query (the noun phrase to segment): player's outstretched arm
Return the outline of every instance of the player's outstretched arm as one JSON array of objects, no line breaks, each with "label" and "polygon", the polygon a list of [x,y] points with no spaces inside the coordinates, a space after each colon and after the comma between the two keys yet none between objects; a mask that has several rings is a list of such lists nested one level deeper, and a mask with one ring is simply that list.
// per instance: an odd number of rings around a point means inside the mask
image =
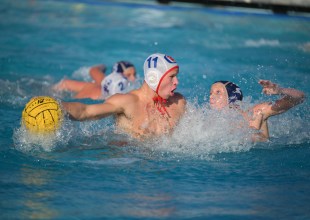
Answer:
[{"label": "player's outstretched arm", "polygon": [[263,93],[270,95],[281,95],[281,98],[274,102],[275,103],[270,102],[266,102],[255,105],[249,112],[251,113],[251,117],[249,117],[249,126],[255,129],[260,131],[254,138],[253,141],[266,141],[269,137],[269,132],[267,123],[267,119],[271,116],[277,115],[285,112],[291,108],[301,103],[305,100],[305,94],[301,91],[295,89],[289,88],[282,88],[278,86],[278,85],[267,80],[260,80],[259,83],[263,88]]},{"label": "player's outstretched arm", "polygon": [[282,88],[278,86],[278,85],[267,80],[260,80],[259,83],[263,88],[263,93],[267,94],[268,95],[282,95],[282,98],[278,99],[276,102],[271,105],[269,111],[265,113],[265,118],[271,116],[275,115],[280,114],[301,103],[305,100],[305,94],[301,91],[291,88]]},{"label": "player's outstretched arm", "polygon": [[78,102],[62,102],[63,109],[68,113],[71,119],[80,121],[89,120],[94,120],[106,117],[112,115],[116,114],[120,114],[124,112],[123,104],[127,104],[121,100],[126,100],[126,95],[122,94],[116,94],[108,99],[103,103],[97,104],[93,104],[89,105]]}]

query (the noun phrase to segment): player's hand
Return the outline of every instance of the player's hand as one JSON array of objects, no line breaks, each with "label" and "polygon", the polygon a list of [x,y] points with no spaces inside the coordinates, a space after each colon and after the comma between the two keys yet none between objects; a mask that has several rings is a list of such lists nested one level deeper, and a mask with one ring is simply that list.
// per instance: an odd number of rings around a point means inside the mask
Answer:
[{"label": "player's hand", "polygon": [[259,83],[263,88],[262,92],[265,94],[269,95],[273,95],[280,94],[281,89],[280,88],[277,84],[270,82],[272,81],[266,80],[259,80]]}]

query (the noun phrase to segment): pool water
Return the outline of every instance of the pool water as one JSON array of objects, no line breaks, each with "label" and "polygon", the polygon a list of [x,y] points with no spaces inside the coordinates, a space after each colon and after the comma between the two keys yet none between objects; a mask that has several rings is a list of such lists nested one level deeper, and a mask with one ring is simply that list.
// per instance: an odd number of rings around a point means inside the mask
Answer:
[{"label": "pool water", "polygon": [[[0,7],[0,114],[1,118],[0,137],[0,195],[0,219],[233,219],[310,219],[310,155],[309,100],[285,113],[270,119],[270,142],[253,144],[249,138],[250,131],[246,129],[232,131],[231,123],[238,119],[238,115],[225,115],[210,111],[208,104],[209,87],[216,80],[230,80],[236,82],[242,89],[245,96],[245,106],[278,98],[263,95],[257,80],[269,79],[285,87],[297,88],[309,95],[310,51],[310,17],[275,15],[260,11],[244,11],[210,8],[187,4],[174,4],[170,7],[158,5],[151,1],[140,1],[136,3],[126,3],[118,1],[71,1],[67,0],[51,1],[18,1],[2,0]],[[143,81],[143,62],[148,55],[157,52],[165,53],[175,58],[180,66],[178,91],[188,99],[188,110],[172,135],[141,143],[115,131],[112,118],[88,122],[78,122],[67,119],[54,137],[34,137],[27,134],[20,123],[22,109],[32,96],[49,95],[61,100],[74,101],[70,94],[53,92],[50,87],[63,78],[89,80],[87,70],[91,65],[105,63],[111,71],[113,63],[120,60],[128,60],[135,64],[139,78],[136,87]],[[81,102],[94,103],[100,102],[86,99]]]}]

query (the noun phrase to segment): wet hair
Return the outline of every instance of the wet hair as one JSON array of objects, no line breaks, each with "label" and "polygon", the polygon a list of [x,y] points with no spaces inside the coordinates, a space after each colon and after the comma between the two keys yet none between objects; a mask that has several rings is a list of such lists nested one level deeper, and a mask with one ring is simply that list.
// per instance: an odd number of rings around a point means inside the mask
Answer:
[{"label": "wet hair", "polygon": [[228,103],[231,104],[236,102],[237,101],[242,101],[243,97],[243,94],[239,86],[238,87],[235,83],[228,81],[217,81],[212,84],[218,83],[222,83],[225,87],[228,95]]},{"label": "wet hair", "polygon": [[121,73],[125,73],[123,72],[130,67],[134,67],[135,66],[131,63],[126,61],[118,61],[120,62],[116,62],[113,67],[113,72]]}]

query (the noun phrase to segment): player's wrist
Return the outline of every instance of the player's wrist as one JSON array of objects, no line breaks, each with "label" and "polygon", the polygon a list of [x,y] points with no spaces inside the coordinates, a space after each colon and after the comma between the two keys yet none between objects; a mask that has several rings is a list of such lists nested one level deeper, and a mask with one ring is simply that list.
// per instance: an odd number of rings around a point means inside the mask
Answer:
[{"label": "player's wrist", "polygon": [[279,87],[276,89],[276,93],[279,95],[285,95],[285,90],[286,89]]}]

